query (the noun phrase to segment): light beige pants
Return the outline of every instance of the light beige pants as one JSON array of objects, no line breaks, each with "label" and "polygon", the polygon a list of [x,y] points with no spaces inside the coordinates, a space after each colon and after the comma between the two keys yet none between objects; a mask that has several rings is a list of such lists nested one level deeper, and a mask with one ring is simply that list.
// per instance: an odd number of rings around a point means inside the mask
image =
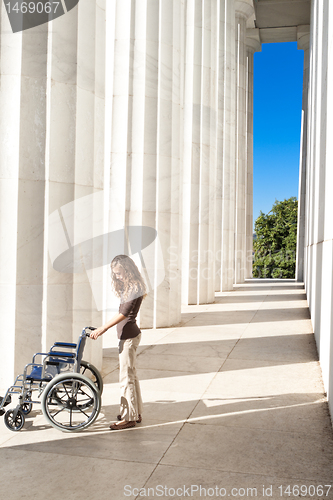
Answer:
[{"label": "light beige pants", "polygon": [[135,364],[136,362],[136,351],[141,339],[141,332],[137,337],[119,341],[119,354],[120,372],[119,377],[121,394],[120,409],[121,418],[127,421],[133,421],[138,419],[138,415],[142,413],[142,400],[139,382],[137,376]]}]

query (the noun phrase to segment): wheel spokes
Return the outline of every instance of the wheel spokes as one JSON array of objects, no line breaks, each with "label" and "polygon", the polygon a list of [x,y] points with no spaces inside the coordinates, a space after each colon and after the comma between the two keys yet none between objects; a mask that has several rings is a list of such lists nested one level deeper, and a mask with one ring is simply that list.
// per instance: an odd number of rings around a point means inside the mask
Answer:
[{"label": "wheel spokes", "polygon": [[[90,386],[87,382],[80,380],[73,380],[67,379],[60,382],[51,388],[49,396],[45,398],[47,415],[55,426],[66,430],[74,430],[86,427],[95,417],[98,409],[99,412],[99,403],[97,403],[96,392],[95,388]],[[59,404],[62,407],[59,409]],[[54,406],[58,407],[56,410]]]}]

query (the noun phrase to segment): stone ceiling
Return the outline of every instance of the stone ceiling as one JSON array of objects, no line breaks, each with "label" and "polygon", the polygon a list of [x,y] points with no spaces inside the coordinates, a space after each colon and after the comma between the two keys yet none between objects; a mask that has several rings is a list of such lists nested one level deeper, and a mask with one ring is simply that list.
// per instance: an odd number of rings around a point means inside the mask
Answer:
[{"label": "stone ceiling", "polygon": [[284,42],[297,41],[297,27],[300,26],[310,25],[311,0],[254,0],[255,14],[248,22],[248,28],[259,28],[260,36],[261,43]]}]

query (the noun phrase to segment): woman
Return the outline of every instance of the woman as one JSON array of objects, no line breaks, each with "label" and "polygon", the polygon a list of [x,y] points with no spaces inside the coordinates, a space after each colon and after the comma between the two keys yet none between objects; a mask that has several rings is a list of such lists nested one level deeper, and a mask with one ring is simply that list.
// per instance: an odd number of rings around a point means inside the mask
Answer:
[{"label": "woman", "polygon": [[121,393],[120,415],[117,417],[119,421],[110,425],[111,430],[123,429],[132,427],[141,422],[142,406],[141,392],[135,366],[136,356],[136,351],[141,339],[141,332],[136,323],[136,317],[138,313],[143,299],[146,295],[146,287],[143,279],[136,265],[130,257],[123,255],[119,255],[112,260],[111,265],[111,275],[112,287],[115,293],[120,299],[119,313],[104,325],[96,329],[90,334],[90,338],[96,339],[110,328],[117,325],[117,332],[119,340],[120,385]]}]

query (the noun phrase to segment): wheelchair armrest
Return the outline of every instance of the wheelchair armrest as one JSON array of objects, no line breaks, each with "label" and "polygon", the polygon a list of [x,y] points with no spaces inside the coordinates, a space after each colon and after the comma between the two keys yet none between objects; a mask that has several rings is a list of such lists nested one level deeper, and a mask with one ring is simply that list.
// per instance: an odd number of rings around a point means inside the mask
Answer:
[{"label": "wheelchair armrest", "polygon": [[47,356],[50,354],[48,353],[35,353],[33,357],[32,362],[31,364],[35,364],[35,358],[38,356]]},{"label": "wheelchair armrest", "polygon": [[51,353],[54,347],[60,347],[65,348],[76,349],[77,345],[78,344],[71,343],[59,342],[55,342],[53,346],[50,348]]},{"label": "wheelchair armrest", "polygon": [[63,351],[51,351],[48,355],[47,357],[52,357],[52,358],[56,357],[63,358],[68,358],[72,359],[76,357],[76,353],[69,352]]},{"label": "wheelchair armrest", "polygon": [[40,356],[44,356],[43,364],[44,363],[48,361],[46,360],[52,356],[55,357],[65,358],[69,358],[72,359],[76,357],[76,353],[70,352],[70,353],[65,351],[63,352],[61,351],[57,352],[53,351],[52,352],[46,353],[36,353],[33,357],[32,363],[29,365],[33,364],[37,364],[35,362],[35,358],[40,355]]}]

